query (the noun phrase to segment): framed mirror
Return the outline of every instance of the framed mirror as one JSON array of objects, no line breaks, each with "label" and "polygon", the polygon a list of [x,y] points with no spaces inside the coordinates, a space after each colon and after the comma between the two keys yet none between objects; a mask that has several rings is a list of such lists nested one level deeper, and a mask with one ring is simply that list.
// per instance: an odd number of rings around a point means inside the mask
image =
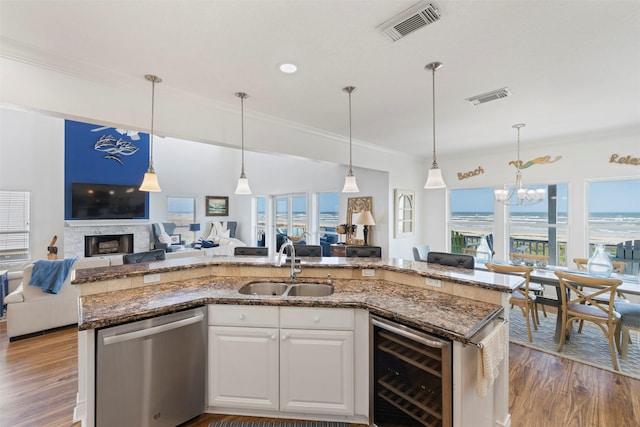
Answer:
[{"label": "framed mirror", "polygon": [[415,197],[415,192],[407,190],[395,189],[394,193],[395,205],[395,238],[404,238],[412,236],[414,233]]},{"label": "framed mirror", "polygon": [[364,235],[362,226],[357,226],[354,232],[350,232],[353,228],[360,213],[364,211],[372,211],[372,196],[366,197],[348,198],[347,207],[347,216],[346,220],[347,226],[346,243],[349,245],[364,245]]}]

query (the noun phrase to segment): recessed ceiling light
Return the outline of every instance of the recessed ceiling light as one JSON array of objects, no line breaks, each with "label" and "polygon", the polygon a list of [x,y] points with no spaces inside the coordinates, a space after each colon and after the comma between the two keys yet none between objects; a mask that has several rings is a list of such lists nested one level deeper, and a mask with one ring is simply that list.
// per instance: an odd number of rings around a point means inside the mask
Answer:
[{"label": "recessed ceiling light", "polygon": [[295,64],[291,63],[281,63],[279,67],[280,71],[284,73],[291,74],[296,72],[298,68]]}]

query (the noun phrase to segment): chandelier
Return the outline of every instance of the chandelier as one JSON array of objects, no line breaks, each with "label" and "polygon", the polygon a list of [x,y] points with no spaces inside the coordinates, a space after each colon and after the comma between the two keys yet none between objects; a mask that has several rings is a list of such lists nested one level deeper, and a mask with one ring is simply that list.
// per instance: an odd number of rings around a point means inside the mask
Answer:
[{"label": "chandelier", "polygon": [[521,174],[522,162],[520,159],[520,129],[526,125],[521,123],[511,126],[517,130],[518,135],[517,144],[517,153],[518,157],[516,162],[509,162],[514,164],[516,168],[516,180],[515,185],[508,190],[506,189],[498,189],[494,190],[495,201],[508,206],[526,206],[535,204],[544,200],[546,192],[542,189],[525,188],[522,183],[522,172]]}]

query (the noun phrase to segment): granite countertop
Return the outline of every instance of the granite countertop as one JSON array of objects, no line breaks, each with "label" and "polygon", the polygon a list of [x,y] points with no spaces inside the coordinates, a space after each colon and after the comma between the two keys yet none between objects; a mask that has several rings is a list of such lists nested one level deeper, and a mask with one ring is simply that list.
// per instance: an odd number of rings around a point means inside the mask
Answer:
[{"label": "granite countertop", "polygon": [[[471,341],[473,336],[489,322],[503,313],[502,306],[383,280],[351,279],[333,279],[334,292],[331,296],[323,297],[260,296],[239,294],[238,290],[247,283],[275,280],[273,278],[212,276],[118,291],[81,296],[79,330],[95,329],[134,321],[209,304],[233,304],[311,307],[364,308],[372,313],[436,335],[464,343]],[[186,259],[165,261],[127,266],[112,267],[88,277],[103,277],[97,280],[123,276],[126,271],[145,274],[212,265],[212,260],[185,262]],[[421,265],[410,269],[407,261],[367,261],[339,258],[328,260],[324,258],[314,266],[354,268],[387,268],[410,273],[421,274]],[[458,269],[436,268],[429,264],[429,276],[434,277],[439,274],[441,278],[463,280],[465,273]],[[224,263],[243,265],[272,265],[273,260],[256,258],[241,259],[229,257],[223,260],[217,258],[213,264]],[[496,286],[511,290],[511,281],[506,279]],[[295,283],[314,282],[319,280],[300,278]],[[468,284],[478,272],[466,274],[472,278],[463,281]],[[76,283],[80,272],[99,269],[77,270]]]},{"label": "granite countertop", "polygon": [[[456,268],[417,261],[400,259],[360,258],[328,257],[317,258],[311,257],[306,257],[301,259],[301,265],[316,268],[346,268],[357,269],[366,268],[381,269],[437,279],[494,290],[510,293],[522,283],[521,279],[517,277],[492,273],[485,270]],[[254,257],[246,256],[240,257],[224,256],[214,258],[206,257],[180,258],[147,263],[80,269],[75,271],[74,285],[127,277],[139,276],[149,274],[162,273],[221,265],[266,267],[275,265],[276,257]]]}]

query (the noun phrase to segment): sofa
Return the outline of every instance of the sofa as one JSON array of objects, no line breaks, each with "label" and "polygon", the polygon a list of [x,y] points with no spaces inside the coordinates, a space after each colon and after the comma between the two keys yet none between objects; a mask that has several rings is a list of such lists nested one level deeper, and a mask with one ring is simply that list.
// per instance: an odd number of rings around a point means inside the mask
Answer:
[{"label": "sofa", "polygon": [[22,283],[6,297],[5,302],[7,306],[7,334],[12,341],[18,337],[46,331],[46,330],[78,323],[78,306],[79,288],[70,284],[75,276],[75,270],[86,268],[103,267],[112,265],[109,257],[79,258],[74,264],[70,273],[57,294],[44,293],[41,288],[28,285],[32,275],[33,264],[28,265],[23,271]]}]

